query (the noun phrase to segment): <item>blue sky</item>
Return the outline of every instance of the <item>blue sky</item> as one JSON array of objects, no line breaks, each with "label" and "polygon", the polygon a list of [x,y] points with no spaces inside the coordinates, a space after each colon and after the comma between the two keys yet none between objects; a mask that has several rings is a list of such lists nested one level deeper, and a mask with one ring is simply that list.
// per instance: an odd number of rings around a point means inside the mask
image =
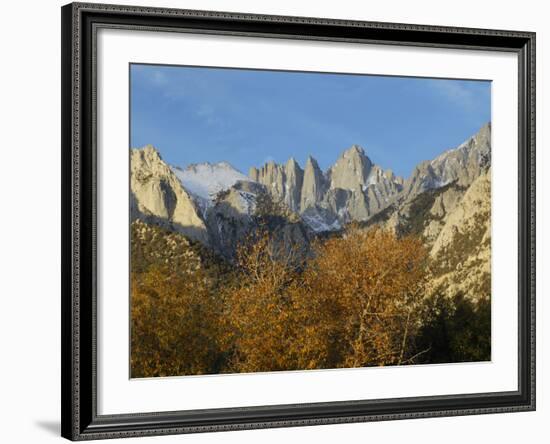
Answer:
[{"label": "blue sky", "polygon": [[131,69],[131,147],[153,144],[168,163],[184,167],[189,163],[227,161],[246,174],[250,166],[260,166],[270,159],[282,163],[292,156],[304,167],[308,155],[315,157],[323,170],[333,164],[342,151],[354,144],[362,146],[373,162],[406,178],[418,162],[434,158],[444,150],[455,147],[477,131],[491,116],[490,82],[359,75],[309,73],[132,64]]}]

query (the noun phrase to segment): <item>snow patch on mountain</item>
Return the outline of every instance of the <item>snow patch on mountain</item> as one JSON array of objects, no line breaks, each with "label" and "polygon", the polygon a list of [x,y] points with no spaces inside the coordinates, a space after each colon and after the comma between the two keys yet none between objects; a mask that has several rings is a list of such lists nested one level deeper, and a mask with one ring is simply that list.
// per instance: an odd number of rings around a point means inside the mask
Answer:
[{"label": "snow patch on mountain", "polygon": [[205,162],[207,163],[193,164],[184,169],[177,167],[170,167],[183,186],[187,190],[199,198],[202,204],[210,204],[219,192],[230,188],[238,181],[250,181],[250,179],[226,162],[213,163]]},{"label": "snow patch on mountain", "polygon": [[317,233],[323,232],[340,230],[342,226],[337,218],[327,210],[321,207],[309,207],[301,216],[303,222],[312,230]]}]

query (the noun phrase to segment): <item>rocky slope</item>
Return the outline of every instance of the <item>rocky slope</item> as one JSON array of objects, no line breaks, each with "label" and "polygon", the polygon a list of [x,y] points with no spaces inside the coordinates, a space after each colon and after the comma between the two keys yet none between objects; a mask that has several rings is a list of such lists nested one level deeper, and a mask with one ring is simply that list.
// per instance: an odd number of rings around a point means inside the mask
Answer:
[{"label": "rocky slope", "polygon": [[430,253],[433,265],[433,278],[431,282],[433,290],[450,297],[459,293],[476,302],[490,297],[491,281],[491,191],[490,168],[475,179],[465,193],[463,197],[446,216],[442,227],[434,241]]},{"label": "rocky slope", "polygon": [[[458,220],[465,219],[468,212],[459,206],[469,193],[470,188],[490,171],[490,124],[486,124],[478,133],[456,148],[445,152],[433,160],[421,162],[407,180],[401,178],[373,163],[362,148],[355,145],[344,151],[333,165],[324,172],[310,155],[303,170],[293,157],[284,164],[278,164],[272,161],[258,168],[252,166],[247,177],[226,162],[194,164],[184,169],[167,165],[152,146],[131,150],[131,198],[132,218],[163,226],[207,245],[219,254],[229,259],[233,257],[238,244],[263,221],[270,219],[270,228],[284,242],[307,245],[311,237],[322,232],[338,231],[348,223],[354,221],[371,225],[375,223],[390,227],[400,234],[415,234],[423,236],[436,256],[447,249],[452,233],[469,228],[445,228],[452,213],[460,207],[464,212],[454,217]],[[269,209],[266,215],[265,204],[259,212],[258,203],[270,200]]]},{"label": "rocky slope", "polygon": [[344,225],[352,221],[366,221],[394,204],[402,205],[410,202],[417,196],[427,191],[441,188],[450,183],[465,187],[469,186],[490,164],[490,123],[481,128],[479,132],[458,147],[447,151],[431,161],[427,160],[419,164],[407,180],[395,176],[391,170],[385,170],[372,162],[361,147],[354,145],[342,153],[335,163],[326,172],[322,171],[314,158],[309,157],[303,171],[294,159],[290,159],[285,166],[270,162],[259,168],[251,168],[249,174],[250,179],[264,185],[274,198],[283,202],[292,210],[302,215],[304,221],[316,232],[339,229]]},{"label": "rocky slope", "polygon": [[[300,218],[295,216],[284,204],[280,205],[264,185],[251,180],[226,163],[192,165],[184,170],[168,166],[152,146],[147,146],[143,148],[131,150],[131,221],[140,221],[184,235],[192,241],[197,241],[210,248],[218,255],[227,259],[233,259],[239,244],[262,224],[281,242],[288,246],[295,245],[305,251],[309,242],[309,235]],[[289,173],[293,165],[289,161]]]},{"label": "rocky slope", "polygon": [[209,249],[204,247],[201,243],[192,241],[187,237],[176,232],[136,219],[130,225],[132,271],[139,273],[145,271],[152,265],[166,265],[183,274],[192,273],[199,269],[203,268],[211,261],[213,256],[209,253]]},{"label": "rocky slope", "polygon": [[409,199],[429,189],[439,188],[452,182],[462,186],[468,186],[490,165],[491,157],[491,127],[489,122],[481,128],[476,134],[458,147],[443,153],[433,160],[422,162],[416,167],[411,176],[405,183],[400,198],[404,200]]},{"label": "rocky slope", "polygon": [[399,235],[411,235],[420,236],[429,252],[430,261],[430,287],[432,294],[454,297],[459,294],[474,302],[489,298],[491,285],[491,216],[491,170],[488,166],[469,186],[459,185],[459,179],[438,189],[431,189],[412,198],[392,205],[366,223],[367,228],[374,225],[393,230]]},{"label": "rocky slope", "polygon": [[310,228],[316,232],[339,229],[345,224],[353,220],[365,220],[385,208],[402,189],[403,179],[394,176],[390,170],[385,171],[370,160],[361,147],[355,145],[344,151],[334,165],[325,172],[321,170],[316,160],[311,156],[307,159],[304,171],[292,157],[284,166],[271,162],[259,168],[252,167],[248,175],[251,179],[264,185],[274,198],[286,204],[289,209],[301,215]]},{"label": "rocky slope", "polygon": [[163,226],[206,244],[208,243],[208,238],[206,224],[201,216],[199,207],[190,194],[184,187],[169,167],[161,158],[158,152],[151,146],[147,146],[142,149],[136,150],[131,150],[130,167],[130,207],[132,220],[137,219]]}]

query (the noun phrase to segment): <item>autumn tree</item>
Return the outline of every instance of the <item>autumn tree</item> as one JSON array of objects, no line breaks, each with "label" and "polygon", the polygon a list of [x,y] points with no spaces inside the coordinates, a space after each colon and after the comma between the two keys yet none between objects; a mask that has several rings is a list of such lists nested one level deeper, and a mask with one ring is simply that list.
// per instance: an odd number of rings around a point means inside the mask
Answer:
[{"label": "autumn tree", "polygon": [[312,256],[305,265],[297,261],[292,253],[278,248],[266,232],[239,252],[239,266],[242,271],[241,280],[227,300],[231,307],[227,314],[234,331],[235,354],[231,365],[234,371],[263,371],[401,364],[413,362],[415,358],[414,336],[420,324],[424,282],[426,254],[419,240],[408,237],[399,239],[389,232],[378,230],[363,230],[354,227],[341,236],[315,243]]},{"label": "autumn tree", "polygon": [[411,237],[397,238],[392,232],[376,229],[366,231],[353,226],[341,237],[337,237],[315,244],[314,256],[302,275],[300,284],[292,287],[293,309],[299,318],[296,323],[301,329],[298,340],[289,345],[299,359],[299,368],[361,367],[365,366],[403,364],[413,362],[418,351],[414,345],[414,336],[421,323],[426,253],[420,240]]},{"label": "autumn tree", "polygon": [[289,357],[287,351],[295,338],[291,328],[293,311],[292,302],[288,294],[288,287],[298,279],[298,270],[301,266],[300,257],[292,248],[275,241],[268,231],[260,230],[248,238],[238,249],[236,264],[240,271],[240,278],[231,290],[226,300],[227,308],[226,315],[234,351],[229,367],[231,371],[245,372],[295,369],[295,365]]},{"label": "autumn tree", "polygon": [[200,269],[187,273],[175,273],[168,267],[153,266],[143,273],[133,273],[131,281],[131,377],[144,377],[195,374],[217,373],[219,354],[218,344],[221,303],[213,290],[211,281]]}]

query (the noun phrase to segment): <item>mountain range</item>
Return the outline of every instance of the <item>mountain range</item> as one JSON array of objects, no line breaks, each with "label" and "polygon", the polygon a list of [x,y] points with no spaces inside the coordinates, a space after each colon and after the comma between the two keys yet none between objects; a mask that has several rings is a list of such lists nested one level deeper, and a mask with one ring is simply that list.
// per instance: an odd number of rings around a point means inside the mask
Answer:
[{"label": "mountain range", "polygon": [[[303,169],[293,157],[283,164],[270,161],[263,165],[251,167],[247,176],[226,162],[193,164],[183,168],[167,164],[153,146],[131,149],[130,207],[131,219],[159,226],[198,242],[225,258],[232,258],[240,241],[260,223],[261,216],[266,216],[266,201],[271,202],[268,225],[284,243],[304,245],[315,237],[337,234],[349,223],[356,222],[367,226],[379,224],[402,233],[409,232],[423,236],[436,256],[444,253],[460,230],[471,230],[481,212],[490,210],[491,126],[489,122],[462,144],[446,151],[434,159],[419,163],[408,178],[402,178],[372,162],[362,147],[354,145],[343,151],[334,164],[324,171],[310,155]],[[490,216],[478,231],[490,238]],[[276,215],[272,210],[274,204],[277,209]]]}]

